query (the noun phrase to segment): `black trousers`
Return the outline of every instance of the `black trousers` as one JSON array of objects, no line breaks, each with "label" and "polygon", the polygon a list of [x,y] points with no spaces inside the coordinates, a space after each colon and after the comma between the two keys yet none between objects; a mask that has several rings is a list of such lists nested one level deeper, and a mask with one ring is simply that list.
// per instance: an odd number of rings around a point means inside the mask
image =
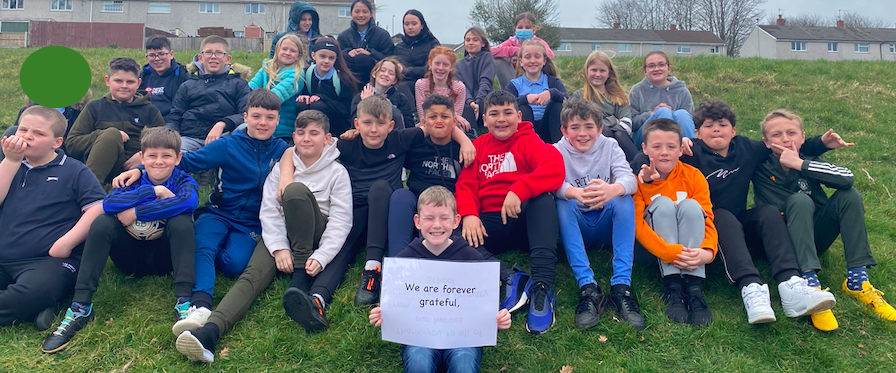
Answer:
[{"label": "black trousers", "polygon": [[79,257],[61,258],[46,257],[40,258],[0,262],[0,326],[10,324],[15,321],[32,321],[40,311],[57,305],[58,301],[70,290],[75,282],[80,262]]},{"label": "black trousers", "polygon": [[481,111],[477,117],[475,111],[469,104],[465,104],[462,114],[462,117],[467,120],[470,124],[470,131],[466,132],[467,137],[472,140],[478,137],[480,132],[480,128],[484,127],[482,113]]},{"label": "black trousers", "polygon": [[[477,248],[486,260],[497,260],[496,255],[509,251],[517,246],[530,249],[531,265],[531,277],[534,282],[541,281],[552,287],[556,277],[557,245],[559,237],[559,222],[553,195],[545,193],[523,203],[521,207],[522,211],[518,219],[508,218],[506,225],[502,223],[500,212],[479,213],[479,217],[488,235],[485,239],[485,243]],[[501,262],[501,278],[504,279],[512,273],[511,267],[506,262]]]},{"label": "black trousers", "polygon": [[543,141],[549,144],[553,144],[560,140],[562,136],[560,115],[562,107],[562,102],[558,102],[551,100],[546,106],[543,116],[541,120],[536,121],[531,106],[527,104],[519,106],[522,113],[522,120],[532,122],[534,126],[535,131]]},{"label": "black trousers", "polygon": [[724,209],[714,209],[714,222],[718,232],[719,246],[719,253],[730,281],[741,288],[752,283],[761,283],[759,273],[754,264],[752,256],[755,252],[755,248],[763,247],[762,253],[770,260],[772,276],[778,283],[800,274],[794,248],[787,230],[786,224],[778,209],[770,205],[764,205],[757,208],[742,211],[736,215]]},{"label": "black trousers", "polygon": [[178,297],[190,297],[195,279],[195,237],[191,214],[183,214],[167,219],[164,235],[157,240],[147,241],[136,240],[127,233],[126,229],[114,215],[103,214],[96,218],[90,228],[81,263],[81,270],[77,277],[73,301],[83,303],[92,303],[92,298],[97,289],[99,280],[108,258],[125,274],[137,277],[152,275],[165,275],[173,271],[175,284],[174,295]]},{"label": "black trousers", "polygon": [[603,136],[616,140],[618,144],[624,153],[627,161],[631,162],[633,159],[640,151],[635,145],[630,135],[623,130],[618,130],[605,126],[604,125],[602,132]]}]

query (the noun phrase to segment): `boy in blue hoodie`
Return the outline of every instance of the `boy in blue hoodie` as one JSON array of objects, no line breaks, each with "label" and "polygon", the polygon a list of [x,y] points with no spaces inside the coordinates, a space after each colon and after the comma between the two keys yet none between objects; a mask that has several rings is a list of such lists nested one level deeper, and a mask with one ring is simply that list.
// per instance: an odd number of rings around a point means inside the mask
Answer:
[{"label": "boy in blue hoodie", "polygon": [[161,35],[155,35],[148,39],[145,46],[147,63],[141,70],[140,79],[138,90],[150,97],[150,101],[160,112],[163,117],[170,113],[173,101],[177,91],[181,84],[189,79],[189,74],[184,66],[176,61],[168,38]]},{"label": "boy in blue hoodie", "polygon": [[[46,339],[40,349],[45,353],[55,353],[67,347],[76,333],[94,319],[92,298],[97,289],[99,280],[108,258],[124,273],[135,276],[162,275],[174,271],[175,319],[183,318],[190,305],[190,292],[194,279],[194,240],[191,214],[198,204],[197,184],[189,175],[174,168],[181,160],[180,139],[177,133],[167,128],[157,127],[145,129],[141,135],[140,159],[147,171],[138,181],[126,187],[114,189],[103,201],[104,214],[96,218],[90,226],[76,283],[73,301],[60,325]],[[160,224],[164,231],[155,238],[140,235],[136,229],[142,225],[154,226]]]}]

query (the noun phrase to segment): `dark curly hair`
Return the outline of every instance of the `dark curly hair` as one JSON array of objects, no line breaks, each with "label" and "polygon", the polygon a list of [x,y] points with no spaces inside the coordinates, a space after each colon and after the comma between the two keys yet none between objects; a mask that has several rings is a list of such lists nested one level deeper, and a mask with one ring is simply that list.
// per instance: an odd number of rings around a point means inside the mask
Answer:
[{"label": "dark curly hair", "polygon": [[694,119],[695,128],[699,129],[706,120],[718,121],[716,120],[727,119],[733,128],[736,124],[736,115],[729,105],[722,100],[714,97],[710,97],[703,100],[694,111],[693,119]]}]

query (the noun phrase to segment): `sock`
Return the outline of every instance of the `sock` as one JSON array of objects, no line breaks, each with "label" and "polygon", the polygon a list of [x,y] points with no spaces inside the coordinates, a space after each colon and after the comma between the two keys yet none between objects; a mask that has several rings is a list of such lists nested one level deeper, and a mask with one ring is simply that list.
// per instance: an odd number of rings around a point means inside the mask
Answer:
[{"label": "sock", "polygon": [[92,303],[87,303],[73,302],[70,308],[76,316],[81,315],[89,315],[92,308]]},{"label": "sock", "polygon": [[321,305],[321,308],[325,308],[326,307],[326,303],[323,298],[320,294],[315,293],[311,295],[318,299]]},{"label": "sock", "polygon": [[865,267],[858,267],[854,268],[848,269],[847,276],[847,289],[854,291],[861,291],[863,283],[868,281],[868,276]]},{"label": "sock", "polygon": [[193,332],[194,337],[198,339],[204,348],[214,353],[220,330],[216,324],[209,322],[199,329]]},{"label": "sock", "polygon": [[181,304],[190,302],[191,301],[191,297],[177,297],[176,302],[177,305],[181,305]]},{"label": "sock", "polygon": [[212,296],[209,294],[202,291],[193,292],[191,299],[192,305],[198,308],[204,307],[210,310],[211,308]]},{"label": "sock", "polygon": [[679,289],[679,290],[683,288],[683,280],[680,275],[674,274],[676,275],[671,275],[663,277],[664,288],[675,288]]},{"label": "sock", "polygon": [[381,261],[373,260],[367,260],[365,264],[364,270],[374,270],[378,267],[382,267]]},{"label": "sock", "polygon": [[808,281],[808,285],[812,287],[821,287],[820,283],[817,276],[817,272],[815,271],[808,271],[810,272],[805,272],[801,274],[802,277]]},{"label": "sock", "polygon": [[702,278],[690,275],[684,275],[682,276],[685,281],[686,287],[688,288],[695,287],[695,286],[701,290],[702,290],[702,284],[704,280],[704,278]]},{"label": "sock", "polygon": [[310,289],[309,275],[305,272],[304,268],[295,268],[292,275],[292,279],[289,286],[294,287],[307,293]]}]

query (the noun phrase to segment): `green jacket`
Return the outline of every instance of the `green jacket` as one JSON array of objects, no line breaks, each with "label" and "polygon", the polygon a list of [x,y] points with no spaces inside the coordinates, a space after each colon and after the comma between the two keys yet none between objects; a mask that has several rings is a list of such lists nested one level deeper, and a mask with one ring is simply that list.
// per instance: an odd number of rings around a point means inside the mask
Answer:
[{"label": "green jacket", "polygon": [[827,201],[828,197],[821,185],[840,190],[847,190],[853,187],[854,179],[853,173],[848,168],[840,167],[816,157],[803,156],[802,170],[792,170],[784,171],[778,156],[773,154],[756,169],[753,177],[754,201],[756,206],[771,204],[783,211],[787,199],[793,194],[798,192],[807,194],[812,198],[816,205],[822,205]]},{"label": "green jacket", "polygon": [[113,100],[110,93],[99,99],[90,102],[77,118],[64,142],[67,154],[77,159],[85,161],[88,153],[99,135],[100,131],[109,128],[113,128],[127,133],[129,140],[124,143],[125,156],[130,157],[140,150],[140,134],[144,127],[159,127],[165,125],[165,121],[159,110],[151,104],[149,96],[137,93],[133,101],[126,103],[121,103]]}]

